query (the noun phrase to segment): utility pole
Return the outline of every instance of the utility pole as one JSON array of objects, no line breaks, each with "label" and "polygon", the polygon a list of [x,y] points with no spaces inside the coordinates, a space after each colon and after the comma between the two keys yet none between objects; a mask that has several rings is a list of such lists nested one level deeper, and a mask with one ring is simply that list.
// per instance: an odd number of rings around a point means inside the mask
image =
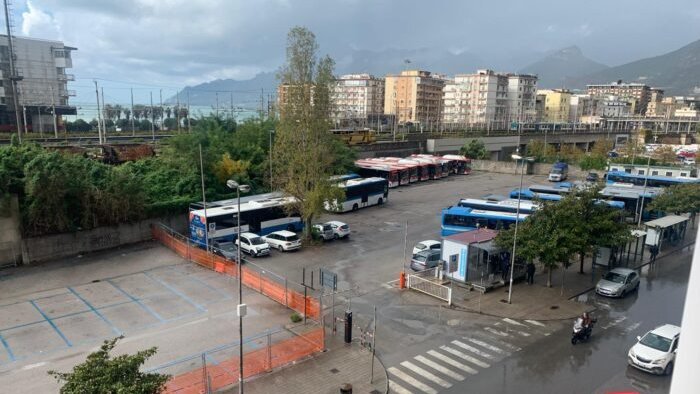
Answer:
[{"label": "utility pole", "polygon": [[132,132],[132,136],[135,136],[134,114],[134,107],[133,92],[133,88],[130,88],[131,100],[131,115],[130,120]]},{"label": "utility pole", "polygon": [[151,121],[152,141],[155,141],[155,136],[154,119],[153,102],[152,91],[150,91],[150,109]]},{"label": "utility pole", "polygon": [[53,123],[54,133],[56,140],[58,137],[57,126],[56,113],[55,106],[54,93],[53,86],[50,86],[51,94],[52,107]]},{"label": "utility pole", "polygon": [[16,118],[16,128],[17,130],[19,143],[22,143],[22,125],[19,106],[19,90],[17,84],[18,81],[22,80],[22,77],[17,75],[15,65],[13,41],[8,0],[4,0],[4,7],[8,44],[9,55],[10,75],[11,87]]},{"label": "utility pole", "polygon": [[37,105],[37,113],[39,122],[40,134],[41,138],[43,138],[43,122],[41,116],[41,106],[39,105]]},{"label": "utility pole", "polygon": [[99,89],[101,90],[102,104],[103,115],[102,118],[102,128],[103,132],[102,135],[103,143],[107,144],[107,135],[106,120],[107,116],[106,111],[106,107],[104,97],[104,88],[102,87]]},{"label": "utility pole", "polygon": [[179,93],[179,89],[176,94],[176,113],[177,127],[178,135],[181,131],[180,120],[180,110]]},{"label": "utility pole", "polygon": [[191,125],[190,120],[191,116],[190,107],[190,100],[189,89],[187,92],[187,124],[188,132],[191,132]]},{"label": "utility pole", "polygon": [[161,131],[163,128],[163,118],[164,114],[163,107],[162,93],[162,89],[159,89],[160,110],[160,127]]},{"label": "utility pole", "polygon": [[25,136],[28,132],[27,128],[28,126],[26,115],[26,106],[22,105],[23,115],[24,130]]},{"label": "utility pole", "polygon": [[100,108],[99,91],[98,87],[97,82],[98,81],[94,80],[96,96],[97,104],[97,114],[98,120],[97,118],[98,128],[98,139],[100,146],[102,143],[101,112]]}]

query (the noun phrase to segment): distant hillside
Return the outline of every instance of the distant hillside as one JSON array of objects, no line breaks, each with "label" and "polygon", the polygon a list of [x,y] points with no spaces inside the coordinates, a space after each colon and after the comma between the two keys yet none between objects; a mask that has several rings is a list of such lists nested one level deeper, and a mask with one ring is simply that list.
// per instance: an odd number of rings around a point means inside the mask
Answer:
[{"label": "distant hillside", "polygon": [[[241,107],[252,110],[258,110],[260,103],[261,89],[264,89],[265,100],[267,101],[267,93],[276,93],[277,85],[276,75],[271,72],[269,73],[260,73],[253,78],[248,80],[219,79],[205,83],[190,87],[185,87],[179,94],[179,99],[182,104],[189,94],[190,105],[195,106],[214,106],[216,102],[217,91],[219,98],[219,106],[224,107],[231,106],[231,91],[233,94],[233,102],[234,106]],[[177,98],[174,96],[167,100],[167,104],[175,104]]]},{"label": "distant hillside", "polygon": [[538,83],[538,87],[543,88],[557,88],[568,87],[567,84],[572,79],[597,72],[608,68],[608,66],[594,61],[584,56],[581,50],[576,46],[572,46],[547,54],[544,58],[521,69],[519,72],[523,73],[536,74],[539,76]]},{"label": "distant hillside", "polygon": [[700,94],[700,39],[677,50],[658,56],[644,59],[599,71],[585,76],[573,79],[570,84],[583,89],[587,83],[608,83],[613,81],[622,80],[626,82],[637,82],[644,83],[650,86],[665,89],[667,95],[675,95]]}]

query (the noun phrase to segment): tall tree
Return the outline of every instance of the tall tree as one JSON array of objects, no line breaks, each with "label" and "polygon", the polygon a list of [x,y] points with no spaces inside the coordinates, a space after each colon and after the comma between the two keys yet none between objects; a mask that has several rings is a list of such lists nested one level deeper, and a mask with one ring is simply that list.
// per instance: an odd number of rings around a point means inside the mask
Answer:
[{"label": "tall tree", "polygon": [[666,189],[664,193],[654,199],[649,206],[649,209],[652,210],[677,214],[689,213],[694,221],[697,214],[700,210],[700,185],[696,184],[683,184],[672,186]]},{"label": "tall tree", "polygon": [[483,142],[483,141],[473,139],[460,148],[460,154],[468,157],[474,159],[485,159],[488,157],[488,153]]},{"label": "tall tree", "polygon": [[155,354],[157,350],[155,347],[139,352],[133,355],[120,355],[112,358],[110,354],[121,337],[105,341],[99,350],[90,354],[85,362],[74,367],[71,373],[63,373],[49,370],[49,374],[64,384],[60,390],[61,394],[101,393],[110,394],[127,393],[140,394],[159,394],[171,376],[154,373],[145,373],[140,371],[140,367],[144,364],[146,360]]},{"label": "tall tree", "polygon": [[285,99],[282,104],[282,109],[272,154],[274,171],[273,184],[297,200],[289,206],[290,212],[298,212],[305,223],[305,237],[309,236],[313,218],[322,212],[325,201],[340,200],[344,198],[341,190],[333,186],[329,179],[334,159],[331,148],[333,135],[329,132],[331,125],[330,115],[331,111],[330,89],[334,79],[333,74],[334,62],[329,56],[318,59],[318,47],[314,33],[303,27],[295,27],[290,30],[287,40],[286,62],[279,74],[281,83],[288,87]]}]

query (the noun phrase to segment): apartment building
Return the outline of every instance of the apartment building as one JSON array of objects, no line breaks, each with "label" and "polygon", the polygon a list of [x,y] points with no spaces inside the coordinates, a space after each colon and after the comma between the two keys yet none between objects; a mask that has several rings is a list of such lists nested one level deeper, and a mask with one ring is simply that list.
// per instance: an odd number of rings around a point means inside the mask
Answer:
[{"label": "apartment building", "polygon": [[664,96],[664,90],[656,88],[650,88],[650,99],[647,105],[647,109],[645,113],[646,116],[650,116],[654,117],[657,116],[661,116],[663,112],[661,111],[660,104],[662,103]]},{"label": "apartment building", "polygon": [[623,83],[622,80],[607,84],[595,84],[587,85],[587,93],[592,96],[597,97],[602,97],[612,95],[630,103],[633,114],[644,115],[651,98],[651,88],[645,84],[637,83]]},{"label": "apartment building", "polygon": [[565,123],[570,121],[570,110],[572,94],[570,91],[562,89],[555,89],[551,90],[537,90],[537,96],[544,96],[544,108],[541,120],[547,123]]},{"label": "apartment building", "polygon": [[569,116],[569,123],[582,123],[584,119],[588,119],[598,113],[598,106],[601,100],[586,94],[572,94],[570,99]]},{"label": "apartment building", "polygon": [[444,77],[427,71],[415,70],[406,70],[397,75],[386,75],[385,82],[384,114],[395,116],[399,124],[412,123],[430,124],[442,121],[443,89],[446,81]]},{"label": "apartment building", "polygon": [[598,115],[607,118],[615,118],[626,117],[634,114],[633,110],[634,110],[633,104],[628,100],[622,99],[616,96],[609,96],[601,101],[598,108]]},{"label": "apartment building", "polygon": [[349,121],[360,123],[376,121],[384,112],[385,85],[384,79],[375,77],[369,74],[349,74],[341,76],[336,80],[331,93],[331,97],[333,105],[332,118],[338,126]]},{"label": "apartment building", "polygon": [[490,128],[507,128],[511,122],[521,120],[525,122],[533,122],[536,118],[536,76],[521,74],[504,74],[484,69],[472,74],[459,74],[455,76],[454,80],[447,83],[443,91],[443,122],[476,125],[483,125]]},{"label": "apartment building", "polygon": [[[60,115],[76,115],[76,107],[69,104],[69,98],[75,96],[75,91],[68,89],[68,83],[76,78],[65,71],[73,67],[71,55],[76,48],[65,46],[63,42],[57,41],[13,36],[14,59],[16,74],[20,79],[17,83],[17,104],[22,114],[22,123],[28,123],[28,130],[38,131],[42,128],[47,131],[53,127],[54,121],[54,111],[60,123]],[[0,87],[0,126],[7,128],[13,128],[16,123],[14,100],[11,81],[9,41],[7,35],[0,35],[0,79],[2,83]]]}]

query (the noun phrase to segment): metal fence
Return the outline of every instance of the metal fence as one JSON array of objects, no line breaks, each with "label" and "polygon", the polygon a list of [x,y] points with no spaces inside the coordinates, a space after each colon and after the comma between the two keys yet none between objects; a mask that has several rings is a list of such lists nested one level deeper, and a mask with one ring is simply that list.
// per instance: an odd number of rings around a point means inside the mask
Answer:
[{"label": "metal fence", "polygon": [[[210,393],[228,389],[238,384],[239,374],[239,343],[231,343],[151,369],[149,372],[171,375],[171,379],[167,382],[163,393],[191,394]],[[243,378],[246,379],[287,365],[324,350],[324,331],[322,326],[315,323],[310,326],[304,325],[264,333],[243,342]]]},{"label": "metal fence", "polygon": [[433,268],[407,275],[407,282],[408,288],[427,294],[447,302],[451,306],[452,296],[452,291],[451,287],[441,284],[440,271],[438,266]]}]

